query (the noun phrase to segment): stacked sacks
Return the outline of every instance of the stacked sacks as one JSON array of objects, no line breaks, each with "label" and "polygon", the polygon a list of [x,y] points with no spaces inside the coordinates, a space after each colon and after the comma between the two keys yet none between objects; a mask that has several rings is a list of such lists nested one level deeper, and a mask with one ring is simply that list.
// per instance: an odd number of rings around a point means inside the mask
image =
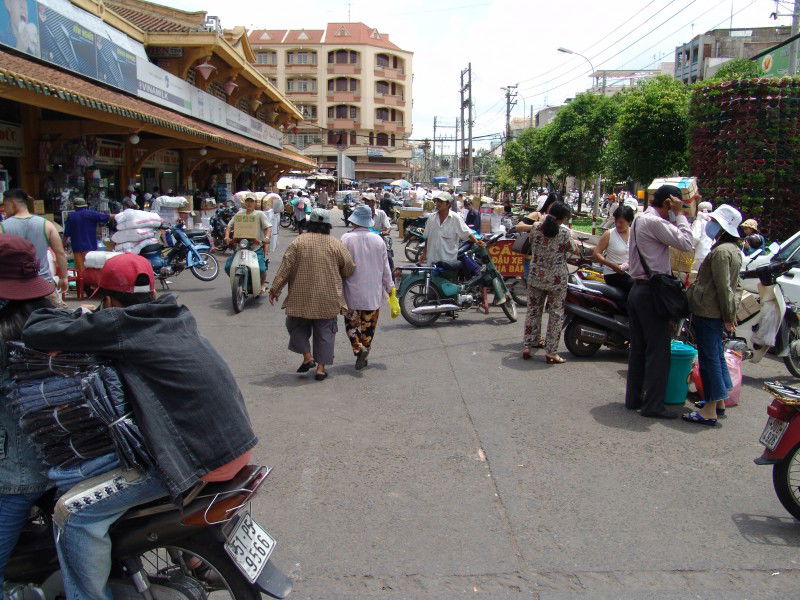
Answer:
[{"label": "stacked sacks", "polygon": [[119,252],[128,252],[138,255],[142,248],[151,244],[159,243],[159,234],[158,230],[162,223],[161,217],[156,213],[130,209],[126,209],[115,217],[117,232],[113,234],[111,239],[115,244],[115,250]]}]

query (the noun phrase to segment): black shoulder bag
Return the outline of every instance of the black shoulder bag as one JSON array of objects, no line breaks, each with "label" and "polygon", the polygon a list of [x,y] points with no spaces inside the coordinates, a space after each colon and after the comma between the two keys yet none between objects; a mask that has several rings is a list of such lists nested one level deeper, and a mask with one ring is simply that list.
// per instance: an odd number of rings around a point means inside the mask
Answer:
[{"label": "black shoulder bag", "polygon": [[[653,308],[656,315],[674,320],[679,320],[690,315],[688,300],[681,281],[670,274],[652,273],[645,259],[640,250],[637,241],[636,246],[637,252],[643,267],[653,289]],[[636,242],[636,222],[634,222],[633,230],[634,240]]]}]

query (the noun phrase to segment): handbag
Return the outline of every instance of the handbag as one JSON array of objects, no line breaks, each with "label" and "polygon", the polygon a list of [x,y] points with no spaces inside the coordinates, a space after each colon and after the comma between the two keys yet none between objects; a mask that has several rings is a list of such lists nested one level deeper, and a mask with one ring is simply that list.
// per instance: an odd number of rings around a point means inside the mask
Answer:
[{"label": "handbag", "polygon": [[528,232],[523,234],[518,234],[513,243],[512,248],[513,252],[519,253],[527,256],[531,254],[531,242],[530,238],[531,232]]},{"label": "handbag", "polygon": [[[638,255],[646,274],[653,289],[653,308],[656,315],[674,320],[679,320],[690,315],[688,300],[681,281],[670,274],[652,273],[645,259],[640,250],[637,241],[636,246]],[[634,242],[636,240],[636,222],[633,227]]]}]

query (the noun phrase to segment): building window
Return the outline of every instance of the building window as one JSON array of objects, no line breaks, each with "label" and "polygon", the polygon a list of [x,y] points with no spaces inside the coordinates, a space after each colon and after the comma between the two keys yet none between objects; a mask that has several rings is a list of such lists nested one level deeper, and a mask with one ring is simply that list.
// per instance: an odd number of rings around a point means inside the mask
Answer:
[{"label": "building window", "polygon": [[193,66],[192,68],[188,69],[187,73],[186,80],[189,84],[194,86],[196,81],[196,72]]},{"label": "building window", "polygon": [[328,118],[346,119],[348,118],[353,119],[357,118],[358,111],[357,107],[349,105],[338,105],[334,106],[328,107]]},{"label": "building window", "polygon": [[395,69],[401,69],[402,67],[402,63],[401,61],[398,57],[394,56],[392,58],[392,67]]},{"label": "building window", "polygon": [[328,145],[338,146],[342,146],[347,145],[348,139],[348,133],[340,131],[328,131],[327,141],[328,139]]},{"label": "building window", "polygon": [[396,144],[396,138],[395,134],[391,134],[390,140],[390,144],[393,148]]},{"label": "building window", "polygon": [[377,134],[376,139],[376,145],[379,146],[388,146],[389,144],[389,138],[388,134],[382,132]]},{"label": "building window", "polygon": [[383,81],[377,81],[376,84],[376,92],[381,95],[388,95],[390,92],[390,83]]},{"label": "building window", "polygon": [[355,51],[350,51],[344,49],[328,52],[328,64],[358,64],[359,60],[359,54]]},{"label": "building window", "polygon": [[311,145],[318,144],[322,141],[319,135],[314,133],[300,133],[298,134],[287,134],[286,139],[288,144],[291,144],[301,149]]},{"label": "building window", "polygon": [[370,132],[369,135],[369,144],[370,146],[374,145],[374,132]]},{"label": "building window", "polygon": [[313,51],[301,50],[303,51],[293,51],[287,52],[287,64],[309,65],[313,65],[317,63],[317,53]]},{"label": "building window", "polygon": [[354,93],[358,91],[358,80],[353,78],[341,77],[328,80],[328,92],[345,92],[349,91]]},{"label": "building window", "polygon": [[212,95],[222,100],[227,102],[227,96],[222,86],[216,82],[212,82],[208,87],[208,92]]},{"label": "building window", "polygon": [[376,57],[376,63],[379,68],[389,68],[390,64],[389,56],[385,54],[378,54]]},{"label": "building window", "polygon": [[379,108],[377,109],[376,110],[376,118],[380,121],[388,121],[390,116],[390,114],[389,109],[385,108]]},{"label": "building window", "polygon": [[287,80],[286,85],[287,92],[316,92],[316,79],[296,78],[298,79],[291,79]]},{"label": "building window", "polygon": [[357,134],[355,131],[351,131],[350,134],[350,145],[356,145],[357,143]]},{"label": "building window", "polygon": [[315,105],[299,104],[301,105],[296,105],[299,110],[305,119],[317,119],[317,106]]},{"label": "building window", "polygon": [[256,64],[263,65],[277,65],[277,57],[276,52],[272,51],[262,52],[264,51],[256,53]]}]

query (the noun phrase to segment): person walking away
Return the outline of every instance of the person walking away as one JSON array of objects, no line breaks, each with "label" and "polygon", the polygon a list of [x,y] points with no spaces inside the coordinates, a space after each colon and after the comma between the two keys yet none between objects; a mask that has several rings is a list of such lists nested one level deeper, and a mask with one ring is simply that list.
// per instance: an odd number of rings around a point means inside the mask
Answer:
[{"label": "person walking away", "polygon": [[[625,404],[628,410],[640,410],[643,417],[672,419],[677,416],[665,410],[663,403],[670,363],[670,319],[654,313],[655,293],[650,281],[651,276],[657,274],[671,274],[670,246],[686,252],[693,249],[693,239],[690,225],[684,213],[680,190],[676,186],[663,185],[656,190],[650,207],[637,217],[632,227],[629,242],[629,271],[635,283],[629,294],[627,304],[630,322],[630,344]],[[675,224],[670,221],[670,216],[674,214]],[[643,261],[648,265],[646,270]]]},{"label": "person walking away", "polygon": [[465,221],[466,225],[476,232],[480,233],[481,229],[481,219],[480,212],[474,207],[473,202],[470,198],[464,200],[464,205],[467,210]]},{"label": "person walking away", "polygon": [[607,284],[622,289],[628,294],[634,282],[627,272],[628,264],[628,247],[630,227],[634,217],[633,209],[625,206],[617,206],[612,215],[613,219],[613,226],[602,234],[594,251],[593,256],[594,260],[603,265],[604,280]]},{"label": "person walking away", "polygon": [[739,285],[742,257],[739,247],[740,239],[739,226],[742,221],[742,214],[730,205],[722,204],[711,214],[705,233],[716,242],[701,265],[696,281],[687,291],[697,346],[700,373],[703,385],[704,401],[698,404],[699,410],[681,416],[686,421],[708,426],[716,426],[718,416],[724,416],[726,400],[733,386],[725,358],[723,342],[726,333],[735,333],[737,309],[740,297]]},{"label": "person walking away", "polygon": [[[66,256],[62,240],[54,224],[41,216],[31,214],[28,203],[32,202],[29,196],[24,190],[17,188],[5,193],[3,201],[3,209],[6,218],[0,224],[0,232],[20,236],[33,244],[36,250],[36,258],[39,263],[39,275],[45,279],[55,283],[55,275],[59,276],[58,287],[62,295],[67,293],[69,283]],[[56,258],[57,273],[51,273],[48,256],[48,248],[52,250]],[[54,296],[55,304],[63,304],[60,298]]]},{"label": "person walking away", "polygon": [[745,256],[749,256],[766,246],[766,240],[763,235],[759,232],[759,227],[758,222],[754,219],[746,219],[741,225],[741,229],[744,235],[743,251]]},{"label": "person walking away", "polygon": [[344,282],[344,297],[348,310],[344,316],[345,328],[356,358],[355,369],[360,370],[367,366],[367,360],[378,322],[380,307],[386,300],[394,284],[386,246],[382,239],[369,230],[374,226],[373,216],[369,207],[362,205],[355,208],[349,219],[354,229],[342,236],[341,241],[351,254],[356,269]]},{"label": "person walking away", "polygon": [[[305,233],[295,238],[287,247],[269,293],[270,302],[274,304],[279,297],[284,286],[288,285],[288,293],[282,307],[286,312],[286,327],[290,337],[288,349],[303,356],[303,362],[296,371],[303,374],[316,366],[315,379],[322,382],[327,376],[326,366],[333,363],[335,335],[338,330],[337,321],[338,315],[348,311],[343,295],[343,281],[353,274],[355,267],[351,254],[341,241],[330,235],[332,228],[329,211],[322,209],[313,209]],[[313,335],[313,354],[310,346]]]},{"label": "person walking away", "polygon": [[272,229],[270,241],[270,249],[271,253],[276,252],[278,247],[278,235],[280,227],[280,220],[285,207],[282,199],[278,194],[273,192],[267,195],[266,200],[272,200]]},{"label": "person walking away", "polygon": [[73,203],[75,210],[68,215],[64,229],[64,237],[69,240],[72,249],[76,270],[79,275],[84,271],[85,257],[87,252],[97,250],[97,223],[106,223],[114,217],[108,214],[88,209],[86,200],[82,198],[74,198]]},{"label": "person walking away", "polygon": [[[156,298],[153,270],[146,258],[128,253],[110,258],[100,271],[98,283],[101,307],[96,311],[39,309],[30,316],[21,335],[27,346],[49,352],[67,351],[91,353],[112,362],[121,377],[146,446],[157,467],[146,472],[122,469],[113,453],[103,465],[82,463],[73,468],[50,469],[64,481],[71,473],[79,480],[86,476],[85,467],[99,470],[86,486],[108,492],[86,504],[78,489],[64,494],[56,504],[55,521],[59,529],[56,542],[68,599],[112,599],[107,582],[112,567],[109,527],[130,508],[167,495],[177,499],[201,481],[226,481],[248,462],[257,441],[240,390],[224,360],[199,332],[193,315],[169,293]],[[131,485],[114,486],[121,477]]]},{"label": "person walking away", "polygon": [[703,201],[698,204],[698,212],[692,224],[692,233],[695,246],[695,258],[691,270],[698,271],[701,264],[708,254],[714,242],[714,240],[705,233],[706,227],[710,220],[710,214],[713,209],[712,203],[707,201]]},{"label": "person walking away", "polygon": [[310,213],[311,209],[309,200],[306,196],[304,192],[299,192],[297,196],[293,199],[290,202],[293,207],[293,215],[295,220],[297,232],[301,233],[306,220],[306,215]]},{"label": "person walking away", "polygon": [[[256,197],[252,192],[245,195],[245,207],[233,216],[225,228],[224,243],[226,247],[231,241],[231,229],[233,229],[233,241],[235,246],[239,239],[250,239],[254,241],[256,247],[251,249],[256,253],[261,277],[260,284],[262,288],[267,285],[266,274],[268,265],[265,252],[269,247],[272,230],[272,221],[268,215],[262,211],[255,209]],[[227,260],[225,266],[225,272],[230,276],[230,269],[236,253],[235,250]]]},{"label": "person walking away", "polygon": [[[548,214],[543,221],[535,225],[529,232],[532,254],[528,281],[529,303],[525,321],[522,357],[526,360],[530,358],[532,347],[545,347],[546,364],[560,364],[566,362],[557,352],[564,315],[564,304],[569,274],[567,264],[567,254],[574,248],[568,228],[560,226],[569,218],[570,208],[562,202],[556,202],[550,206]],[[540,336],[542,318],[546,302],[548,313],[548,327],[544,344]]]},{"label": "person walking away", "polygon": [[425,246],[420,253],[419,262],[423,264],[433,264],[440,261],[448,263],[454,263],[458,261],[458,251],[460,242],[468,240],[481,246],[485,246],[485,243],[476,239],[473,232],[459,215],[450,210],[452,198],[448,192],[443,192],[435,198],[436,211],[428,217],[424,230]]},{"label": "person walking away", "polygon": [[10,378],[6,364],[6,343],[19,340],[26,321],[34,310],[53,306],[48,298],[54,291],[53,283],[40,277],[36,256],[36,250],[32,243],[18,236],[0,233],[0,436],[2,455],[0,462],[0,596],[2,593],[5,567],[29,515],[30,510],[35,501],[51,486],[46,475],[47,467],[40,458],[33,444],[22,430],[19,421],[9,410],[4,391],[5,385]]}]

